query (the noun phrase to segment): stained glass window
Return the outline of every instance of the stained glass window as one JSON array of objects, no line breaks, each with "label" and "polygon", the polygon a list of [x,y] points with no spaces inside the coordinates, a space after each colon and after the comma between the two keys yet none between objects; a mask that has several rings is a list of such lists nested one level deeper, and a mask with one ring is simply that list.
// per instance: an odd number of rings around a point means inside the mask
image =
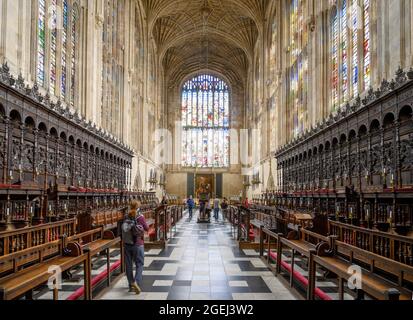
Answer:
[{"label": "stained glass window", "polygon": [[218,168],[229,167],[229,128],[230,124],[229,119],[229,92],[228,85],[220,79],[211,75],[200,75],[185,83],[182,92],[182,123],[183,127],[182,142],[182,166],[187,167]]},{"label": "stained glass window", "polygon": [[339,47],[338,43],[339,36],[338,15],[337,8],[333,8],[332,23],[331,31],[332,39],[331,44],[332,42],[332,50],[331,54],[332,60],[332,102],[334,110],[338,106],[339,96],[338,92],[339,74]]},{"label": "stained glass window", "polygon": [[308,27],[306,21],[305,23],[306,17],[307,0],[291,0],[290,15],[291,51],[290,85],[290,108],[292,112],[292,117],[294,132],[294,136],[298,136],[305,128],[307,117],[307,105],[306,101],[307,97],[308,79],[308,57],[307,53],[308,39]]},{"label": "stained glass window", "polygon": [[342,97],[344,100],[348,99],[348,34],[347,27],[348,23],[347,14],[347,0],[342,0],[341,15],[340,22],[341,20],[341,59],[342,63],[341,68],[342,93]]},{"label": "stained glass window", "polygon": [[38,42],[37,47],[38,45],[37,52],[37,81],[40,86],[45,86],[45,62],[46,40],[46,5],[45,0],[39,0],[38,24]]},{"label": "stained glass window", "polygon": [[370,0],[336,0],[333,9],[331,24],[332,90],[332,103],[334,110],[341,104],[353,98],[358,95],[363,86],[359,81],[364,80],[364,90],[368,89],[371,83],[371,50],[370,27]]},{"label": "stained glass window", "polygon": [[351,35],[352,49],[352,92],[354,96],[358,95],[359,91],[358,92],[358,87],[359,65],[358,67],[359,62],[358,53],[359,55],[358,48],[358,34],[359,30],[358,11],[358,6],[357,4],[358,0],[353,0],[351,11],[351,21],[352,31]]},{"label": "stained glass window", "polygon": [[299,55],[298,40],[298,36],[297,32],[298,28],[298,0],[292,0],[291,3],[291,14],[290,18],[291,34],[292,35],[291,40],[291,50],[293,58],[295,58]]},{"label": "stained glass window", "polygon": [[77,33],[77,13],[75,8],[72,8],[71,14],[72,18],[71,25],[71,52],[70,56],[71,64],[70,75],[71,79],[70,94],[70,98],[71,96],[70,102],[72,106],[74,105],[75,95],[75,83],[76,77],[75,79],[76,63],[76,55]]},{"label": "stained glass window", "polygon": [[61,78],[61,97],[64,101],[66,97],[67,85],[67,56],[68,48],[67,50],[68,42],[68,26],[69,28],[68,19],[69,19],[68,14],[68,0],[63,0],[63,13],[62,11],[63,17],[62,40],[62,44],[61,65],[62,69]]},{"label": "stained glass window", "polygon": [[51,94],[55,94],[56,82],[56,64],[57,36],[57,0],[52,0],[50,9],[51,11],[51,24],[50,28],[51,32],[50,39],[50,77],[49,90]]},{"label": "stained glass window", "polygon": [[364,15],[363,19],[364,39],[364,56],[364,71],[363,69],[364,75],[364,85],[365,89],[369,89],[371,82],[371,56],[370,23],[370,0],[363,0],[364,2]]},{"label": "stained glass window", "polygon": [[[275,21],[274,21],[272,25],[271,34],[271,45],[269,54],[270,56],[270,62],[271,74],[272,78],[275,74],[276,68],[276,63],[277,51],[276,53],[277,47],[277,26]],[[274,19],[275,20],[275,16]]]}]

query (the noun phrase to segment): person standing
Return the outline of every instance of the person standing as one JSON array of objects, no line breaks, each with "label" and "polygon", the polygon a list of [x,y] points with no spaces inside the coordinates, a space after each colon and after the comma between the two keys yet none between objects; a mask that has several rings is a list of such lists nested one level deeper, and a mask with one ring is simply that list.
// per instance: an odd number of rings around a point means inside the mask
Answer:
[{"label": "person standing", "polygon": [[208,220],[210,220],[212,208],[211,210],[211,204],[209,198],[207,202],[206,203],[206,208],[205,206],[206,213],[207,218],[208,216]]},{"label": "person standing", "polygon": [[187,201],[187,203],[189,214],[189,219],[191,220],[193,215],[193,211],[195,204],[195,203],[193,199],[192,194]]},{"label": "person standing", "polygon": [[[137,201],[133,201],[130,206],[129,211],[122,224],[122,237],[124,245],[126,268],[126,274],[129,286],[129,292],[135,291],[136,294],[140,294],[142,282],[144,263],[144,233],[148,231],[149,229],[144,216],[140,213],[140,203]],[[135,278],[133,275],[133,264],[136,268]]]},{"label": "person standing", "polygon": [[243,206],[248,209],[249,207],[249,201],[247,196],[244,201]]},{"label": "person standing", "polygon": [[228,207],[228,203],[226,198],[224,198],[224,199],[221,203],[221,207],[223,215],[224,221],[225,221],[227,214]]},{"label": "person standing", "polygon": [[213,206],[214,212],[214,217],[217,222],[219,218],[219,213],[220,209],[219,208],[220,202],[218,198],[216,197],[215,197]]}]

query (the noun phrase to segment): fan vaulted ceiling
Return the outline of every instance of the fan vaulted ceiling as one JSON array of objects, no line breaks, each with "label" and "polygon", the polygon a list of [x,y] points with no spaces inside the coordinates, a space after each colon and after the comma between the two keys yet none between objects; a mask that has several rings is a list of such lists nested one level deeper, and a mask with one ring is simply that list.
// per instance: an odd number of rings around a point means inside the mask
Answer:
[{"label": "fan vaulted ceiling", "polygon": [[244,82],[253,56],[254,47],[256,43],[268,4],[273,0],[142,0],[151,30],[169,85],[177,84],[189,74],[206,69],[223,74],[234,84]]}]

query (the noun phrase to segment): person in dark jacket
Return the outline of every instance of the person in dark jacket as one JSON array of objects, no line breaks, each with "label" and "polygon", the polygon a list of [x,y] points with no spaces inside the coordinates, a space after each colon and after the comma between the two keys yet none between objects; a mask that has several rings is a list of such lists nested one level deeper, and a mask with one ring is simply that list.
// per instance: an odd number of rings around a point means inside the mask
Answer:
[{"label": "person in dark jacket", "polygon": [[163,196],[161,203],[161,205],[165,205],[164,206],[168,205],[168,201],[166,197],[167,196]]},{"label": "person in dark jacket", "polygon": [[[140,212],[140,203],[137,201],[133,201],[130,206],[129,212],[122,225],[122,238],[124,243],[124,247],[126,268],[126,274],[129,285],[129,292],[135,291],[136,295],[141,293],[140,287],[142,284],[142,280],[144,264],[144,235],[149,229],[144,216]],[[135,278],[133,275],[133,264],[136,268]]]},{"label": "person in dark jacket", "polygon": [[187,205],[189,213],[189,218],[191,221],[193,214],[193,210],[195,206],[195,203],[193,199],[192,194],[187,201]]}]

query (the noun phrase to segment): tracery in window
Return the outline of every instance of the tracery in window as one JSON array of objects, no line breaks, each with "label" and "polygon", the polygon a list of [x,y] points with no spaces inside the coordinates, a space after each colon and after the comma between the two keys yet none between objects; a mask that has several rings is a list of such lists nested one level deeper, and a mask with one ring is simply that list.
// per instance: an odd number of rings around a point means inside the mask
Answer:
[{"label": "tracery in window", "polygon": [[74,106],[76,82],[76,71],[78,43],[79,22],[77,2],[73,0],[38,0],[38,16],[36,30],[37,37],[36,58],[36,80],[38,85],[49,91],[50,94],[58,97]]},{"label": "tracery in window", "polygon": [[370,0],[336,0],[332,9],[330,33],[331,53],[331,98],[333,110],[335,110],[342,104],[352,99],[361,93],[360,91],[367,90],[371,83],[371,66],[370,11]]},{"label": "tracery in window", "polygon": [[183,126],[182,143],[183,147],[182,154],[182,166],[187,167],[222,168],[229,166],[229,89],[227,84],[222,80],[214,76],[205,74],[196,77],[184,84],[182,91],[182,122]]}]

